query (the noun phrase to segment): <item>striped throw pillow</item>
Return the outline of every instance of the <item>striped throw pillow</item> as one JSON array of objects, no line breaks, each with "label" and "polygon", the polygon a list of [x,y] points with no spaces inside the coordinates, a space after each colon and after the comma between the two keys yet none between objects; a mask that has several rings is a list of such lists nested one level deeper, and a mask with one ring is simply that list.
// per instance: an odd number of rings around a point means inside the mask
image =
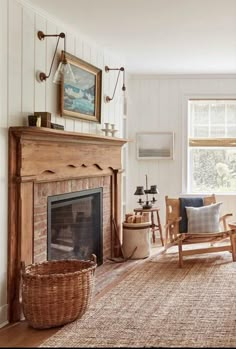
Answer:
[{"label": "striped throw pillow", "polygon": [[222,204],[222,202],[218,203],[205,206],[199,207],[186,207],[188,222],[188,233],[208,233],[219,232],[220,230],[220,226],[219,222],[220,218],[220,207]]}]

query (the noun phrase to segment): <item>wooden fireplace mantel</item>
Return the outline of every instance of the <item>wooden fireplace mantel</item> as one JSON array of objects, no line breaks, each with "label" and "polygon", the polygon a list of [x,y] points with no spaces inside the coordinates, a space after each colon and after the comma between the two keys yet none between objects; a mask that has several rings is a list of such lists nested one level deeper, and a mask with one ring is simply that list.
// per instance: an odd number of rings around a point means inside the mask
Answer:
[{"label": "wooden fireplace mantel", "polygon": [[[92,134],[78,133],[56,130],[47,128],[29,127],[10,127],[9,132],[9,185],[8,204],[9,208],[8,221],[8,290],[9,322],[19,321],[21,312],[19,296],[20,286],[20,268],[22,260],[26,264],[33,263],[33,205],[34,183],[60,181],[64,180],[111,175],[112,209],[112,216],[116,221],[120,234],[121,226],[121,174],[122,170],[121,155],[122,147],[128,140],[112,137],[106,137]],[[115,241],[113,245],[118,245]]]},{"label": "wooden fireplace mantel", "polygon": [[[14,171],[18,181],[36,181],[59,180],[82,176],[84,172],[86,176],[94,176],[96,171],[99,175],[103,174],[99,171],[106,172],[110,169],[115,170],[121,170],[121,148],[128,140],[118,138],[98,136],[96,135],[70,132],[55,130],[47,128],[27,127],[14,127],[9,129],[10,135],[10,143],[17,143],[10,147],[10,151],[14,151],[10,155],[13,160],[17,160],[17,167]],[[17,159],[14,159],[14,155],[17,155]]]}]

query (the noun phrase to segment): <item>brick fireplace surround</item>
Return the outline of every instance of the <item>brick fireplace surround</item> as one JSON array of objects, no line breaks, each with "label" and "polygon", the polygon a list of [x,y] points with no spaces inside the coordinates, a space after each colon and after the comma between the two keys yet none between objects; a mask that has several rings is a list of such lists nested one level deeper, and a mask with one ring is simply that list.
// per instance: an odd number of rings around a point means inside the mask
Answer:
[{"label": "brick fireplace surround", "polygon": [[9,215],[8,262],[8,290],[9,322],[19,321],[21,312],[20,299],[20,274],[21,262],[28,264],[46,260],[47,240],[47,200],[48,196],[61,194],[102,187],[103,191],[103,227],[102,231],[103,237],[103,258],[119,255],[119,250],[112,224],[112,218],[116,219],[119,235],[121,224],[120,198],[121,194],[121,150],[127,140],[118,138],[109,137],[54,130],[46,128],[28,127],[11,127],[9,131]]}]

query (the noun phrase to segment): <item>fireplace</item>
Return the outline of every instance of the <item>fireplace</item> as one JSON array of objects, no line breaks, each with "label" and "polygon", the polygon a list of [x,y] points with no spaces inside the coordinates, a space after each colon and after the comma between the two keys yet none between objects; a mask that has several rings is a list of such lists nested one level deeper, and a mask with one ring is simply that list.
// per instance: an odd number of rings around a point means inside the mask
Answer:
[{"label": "fireplace", "polygon": [[[70,179],[62,181],[46,182],[34,184],[33,202],[33,253],[32,258],[34,263],[42,262],[48,259],[56,259],[64,257],[67,258],[71,255],[73,258],[73,253],[71,253],[71,243],[67,247],[60,246],[59,242],[54,240],[64,239],[64,243],[68,245],[68,240],[75,239],[74,230],[78,228],[79,224],[86,225],[83,221],[88,220],[89,227],[93,218],[95,224],[100,226],[99,239],[101,246],[98,254],[98,247],[95,254],[99,260],[99,264],[102,264],[105,259],[110,257],[113,249],[112,244],[111,224],[112,208],[112,185],[111,176],[101,176],[98,177]],[[78,203],[75,197],[90,209],[92,197],[94,197],[93,204],[93,212],[97,212],[98,216],[89,218],[87,212],[83,218],[79,212],[84,213],[84,208],[78,208]],[[51,207],[54,207],[54,211],[60,215],[63,227],[55,227],[55,217],[51,215]],[[52,254],[48,247],[50,241],[52,241],[54,254]],[[88,259],[92,258],[88,250],[87,256],[82,255]],[[63,205],[68,202],[67,208],[63,210]],[[79,258],[79,252],[76,257]],[[63,254],[63,251],[68,253]]]},{"label": "fireplace", "polygon": [[[28,264],[45,261],[49,258],[60,258],[64,255],[59,251],[68,250],[73,253],[72,258],[87,258],[91,250],[96,252],[100,264],[108,257],[120,256],[119,238],[121,241],[121,153],[122,147],[128,140],[118,138],[78,133],[35,127],[10,127],[9,132],[9,175],[8,226],[9,233],[8,242],[8,288],[9,322],[19,321],[21,313],[20,294],[20,276],[21,262]],[[61,228],[55,228],[54,216],[50,213],[48,222],[48,206],[52,206],[52,211],[59,210],[65,198],[68,202],[67,209],[67,215],[72,215],[74,219],[66,225],[62,224]],[[90,217],[82,208],[78,208],[78,203],[74,203],[74,193],[92,213]],[[87,204],[81,199],[81,195],[89,198]],[[114,219],[117,226],[117,232],[115,232],[112,223]],[[79,230],[83,231],[83,237],[75,235]],[[95,231],[91,229],[85,229],[85,227],[95,227]],[[90,244],[85,240],[92,237]],[[100,208],[94,208],[100,202]],[[98,210],[97,216],[93,213]],[[56,196],[60,202],[55,201]]]},{"label": "fireplace", "polygon": [[103,263],[103,242],[102,219],[102,188],[96,188],[83,191],[51,196],[48,197],[47,214],[47,260],[72,259],[88,260],[94,253],[97,257],[98,266]]}]

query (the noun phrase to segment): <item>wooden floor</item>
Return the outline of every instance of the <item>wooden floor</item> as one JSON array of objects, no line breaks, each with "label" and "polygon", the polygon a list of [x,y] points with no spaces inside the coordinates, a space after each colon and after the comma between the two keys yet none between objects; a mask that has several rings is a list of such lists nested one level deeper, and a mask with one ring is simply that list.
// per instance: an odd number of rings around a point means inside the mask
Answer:
[{"label": "wooden floor", "polygon": [[[41,330],[37,330],[30,327],[25,321],[21,321],[12,325],[8,325],[0,329],[0,347],[37,347],[47,339],[54,334],[60,329],[58,328],[47,329]],[[96,273],[95,292],[93,300],[94,301],[101,297],[118,283],[140,263],[144,262],[146,259],[140,259],[138,260],[129,260],[125,262],[121,263],[115,263],[111,261],[107,261],[96,269]],[[163,249],[158,241],[157,245],[153,246],[151,250],[151,255],[161,253],[163,252]]]}]

